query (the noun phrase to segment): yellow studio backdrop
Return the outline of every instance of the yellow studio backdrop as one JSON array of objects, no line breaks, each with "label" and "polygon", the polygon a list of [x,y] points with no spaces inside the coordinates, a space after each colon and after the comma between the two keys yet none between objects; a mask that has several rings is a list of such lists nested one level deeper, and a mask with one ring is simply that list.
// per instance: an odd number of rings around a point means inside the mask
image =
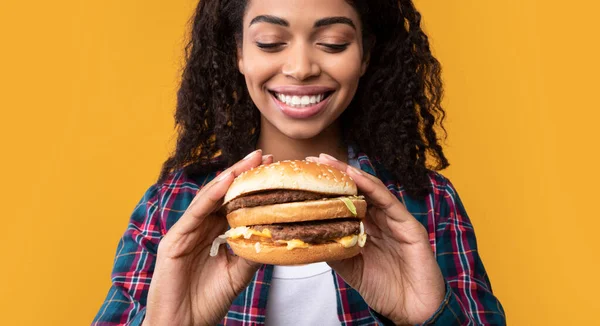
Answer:
[{"label": "yellow studio backdrop", "polygon": [[[173,145],[172,119],[187,21],[195,5],[194,1],[115,1],[36,1],[4,0],[0,2],[0,86],[2,173],[2,220],[0,284],[0,313],[2,325],[89,325],[108,291],[114,251],[132,210],[146,188],[156,179],[160,165]],[[599,214],[598,199],[598,92],[598,2],[586,0],[564,2],[544,0],[455,0],[451,1],[417,0],[435,51],[444,68],[449,137],[446,148],[453,167],[444,172],[457,186],[475,226],[482,255],[497,296],[501,299],[511,325],[589,325],[597,323]]]}]

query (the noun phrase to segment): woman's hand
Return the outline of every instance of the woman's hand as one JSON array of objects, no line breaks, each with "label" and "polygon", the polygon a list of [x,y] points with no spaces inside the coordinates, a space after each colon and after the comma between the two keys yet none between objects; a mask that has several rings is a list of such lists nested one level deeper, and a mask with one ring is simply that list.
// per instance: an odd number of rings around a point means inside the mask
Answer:
[{"label": "woman's hand", "polygon": [[216,257],[210,257],[209,254],[213,240],[227,229],[227,222],[224,217],[216,215],[216,210],[221,206],[222,200],[234,178],[243,172],[259,165],[272,162],[272,156],[261,157],[262,152],[258,150],[250,154],[244,159],[223,172],[200,190],[186,211],[167,233],[159,244],[157,260],[149,291],[144,325],[213,325],[218,323],[226,314],[233,301],[248,284],[260,265],[229,254],[223,245]]},{"label": "woman's hand", "polygon": [[322,154],[318,157],[312,157],[306,159],[329,165],[345,172],[351,176],[368,202],[368,211],[364,223],[368,239],[360,255],[341,261],[328,263],[348,284],[358,291],[369,306],[392,321],[396,324],[416,324],[424,322],[433,315],[442,302],[445,295],[445,283],[441,272],[429,243],[427,231],[406,209],[402,204],[386,187],[379,179],[358,170],[328,155]]}]

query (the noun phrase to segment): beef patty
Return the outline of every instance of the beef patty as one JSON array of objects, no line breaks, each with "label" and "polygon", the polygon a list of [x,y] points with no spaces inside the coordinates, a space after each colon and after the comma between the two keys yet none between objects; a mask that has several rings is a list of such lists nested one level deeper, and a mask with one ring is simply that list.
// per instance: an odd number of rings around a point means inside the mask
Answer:
[{"label": "beef patty", "polygon": [[360,219],[335,219],[331,220],[325,220],[304,222],[263,225],[256,225],[251,228],[261,231],[266,228],[271,232],[273,240],[287,240],[298,239],[308,243],[319,243],[326,242],[330,240],[354,234],[359,234],[360,230]]},{"label": "beef patty", "polygon": [[331,195],[327,195],[299,190],[272,190],[248,195],[237,198],[226,204],[223,208],[226,215],[233,211],[240,208],[252,207],[284,203],[312,200],[317,200],[331,197]]}]

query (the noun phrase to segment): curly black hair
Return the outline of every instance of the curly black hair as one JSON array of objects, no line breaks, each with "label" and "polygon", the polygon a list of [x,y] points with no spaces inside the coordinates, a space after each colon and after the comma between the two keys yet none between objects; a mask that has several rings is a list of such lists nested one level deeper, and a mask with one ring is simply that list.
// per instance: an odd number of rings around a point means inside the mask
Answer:
[{"label": "curly black hair", "polygon": [[[344,142],[356,144],[361,151],[374,158],[394,175],[410,196],[422,197],[428,190],[428,172],[446,168],[449,164],[440,145],[436,129],[438,125],[445,134],[442,123],[445,115],[441,102],[443,92],[440,63],[431,53],[428,38],[421,27],[421,16],[411,0],[347,0],[358,12],[362,22],[364,40],[374,40],[370,46],[370,63],[360,82],[356,93],[350,105],[340,117]],[[230,166],[255,148],[260,130],[260,114],[249,96],[243,75],[237,70],[236,49],[241,38],[243,17],[247,0],[200,0],[192,21],[191,38],[186,48],[186,62],[178,95],[175,115],[178,137],[175,152],[164,162],[159,179],[163,180],[172,172],[182,169],[189,175],[202,174]]]}]

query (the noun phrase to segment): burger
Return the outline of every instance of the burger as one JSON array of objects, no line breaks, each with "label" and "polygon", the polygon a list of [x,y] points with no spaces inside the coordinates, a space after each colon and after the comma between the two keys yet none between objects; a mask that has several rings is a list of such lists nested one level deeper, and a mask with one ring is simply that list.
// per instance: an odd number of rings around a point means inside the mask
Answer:
[{"label": "burger", "polygon": [[357,188],[355,182],[345,173],[329,166],[313,162],[295,160],[297,161],[283,161],[256,167],[241,174],[234,180],[225,196],[221,212],[227,218],[230,229],[214,241],[210,255],[217,255],[219,245],[227,242],[235,254],[251,261],[267,264],[282,265],[304,264],[322,261],[333,261],[349,258],[358,254],[365,243],[366,237],[362,221],[366,213],[366,202],[363,196],[357,196]]}]

